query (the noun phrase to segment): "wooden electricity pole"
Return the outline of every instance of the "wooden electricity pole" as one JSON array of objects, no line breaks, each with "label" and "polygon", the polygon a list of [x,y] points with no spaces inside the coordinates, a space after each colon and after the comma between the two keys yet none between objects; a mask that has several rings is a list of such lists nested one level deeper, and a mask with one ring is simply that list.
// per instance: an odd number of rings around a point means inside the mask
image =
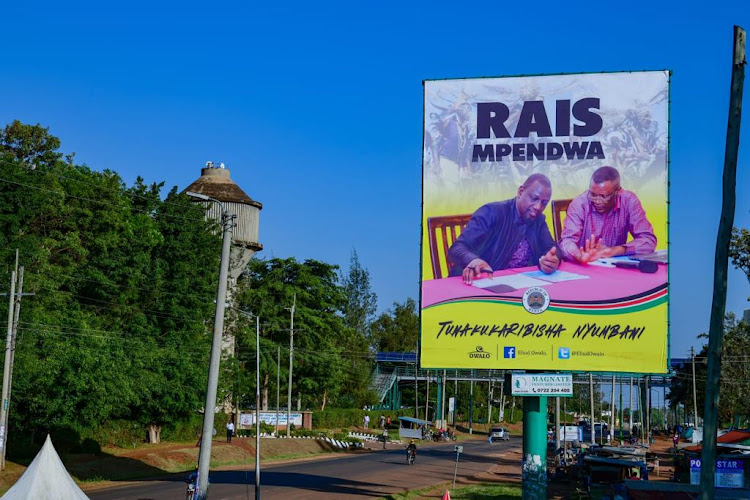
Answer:
[{"label": "wooden electricity pole", "polygon": [[703,442],[701,460],[702,465],[700,478],[701,498],[707,500],[714,498],[714,490],[719,394],[719,387],[723,346],[723,326],[726,304],[728,253],[735,212],[736,169],[739,145],[742,101],[744,78],[746,31],[735,25],[728,122],[723,173],[722,208],[716,244],[713,295],[709,333],[708,362],[705,394]]}]

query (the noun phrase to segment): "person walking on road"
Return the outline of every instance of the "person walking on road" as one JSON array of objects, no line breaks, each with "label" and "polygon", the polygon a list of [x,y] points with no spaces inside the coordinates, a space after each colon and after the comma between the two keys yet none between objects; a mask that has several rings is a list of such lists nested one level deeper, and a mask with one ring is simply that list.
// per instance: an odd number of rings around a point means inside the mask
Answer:
[{"label": "person walking on road", "polygon": [[363,426],[366,431],[369,427],[370,417],[366,413],[363,419]]},{"label": "person walking on road", "polygon": [[231,420],[227,423],[226,427],[227,431],[227,443],[231,443],[232,438],[234,434],[234,424]]}]

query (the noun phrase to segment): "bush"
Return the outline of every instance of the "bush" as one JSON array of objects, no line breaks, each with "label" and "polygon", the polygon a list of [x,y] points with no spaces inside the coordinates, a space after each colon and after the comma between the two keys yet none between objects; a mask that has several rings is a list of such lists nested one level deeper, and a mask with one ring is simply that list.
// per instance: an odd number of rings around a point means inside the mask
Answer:
[{"label": "bush", "polygon": [[[113,445],[123,448],[131,448],[146,441],[146,427],[138,423],[126,420],[108,420],[103,422],[95,428],[86,431],[82,433],[84,438],[95,441],[101,446]],[[164,438],[164,432],[161,437]]]},{"label": "bush", "polygon": [[319,431],[303,429],[299,429],[289,433],[296,437],[316,437],[314,438],[320,437],[325,435]]},{"label": "bush", "polygon": [[333,438],[333,439],[344,442],[351,443],[359,443],[362,441],[361,440],[355,437],[349,437],[348,432],[346,433],[334,433]]},{"label": "bush", "polygon": [[189,441],[197,438],[202,434],[203,419],[202,415],[195,413],[181,420],[171,421],[162,427],[161,437],[162,441]]},{"label": "bush", "polygon": [[386,417],[390,416],[392,421],[392,426],[397,424],[397,416],[409,416],[413,415],[413,410],[408,409],[396,410],[375,410],[345,409],[335,408],[322,411],[314,411],[312,415],[313,421],[313,428],[320,429],[331,429],[354,426],[361,426],[363,422],[363,418],[366,413],[370,416],[370,428],[377,429],[379,416],[382,415]]}]

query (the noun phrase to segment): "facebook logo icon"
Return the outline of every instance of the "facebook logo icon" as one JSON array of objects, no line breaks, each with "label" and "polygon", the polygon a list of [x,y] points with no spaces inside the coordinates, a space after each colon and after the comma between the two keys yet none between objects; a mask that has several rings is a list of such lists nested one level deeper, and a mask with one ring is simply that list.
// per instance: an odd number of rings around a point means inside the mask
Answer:
[{"label": "facebook logo icon", "polygon": [[504,349],[504,358],[516,358],[516,351],[515,347],[509,347],[505,346]]},{"label": "facebook logo icon", "polygon": [[560,347],[558,350],[558,355],[559,359],[570,359],[570,348],[566,347]]}]

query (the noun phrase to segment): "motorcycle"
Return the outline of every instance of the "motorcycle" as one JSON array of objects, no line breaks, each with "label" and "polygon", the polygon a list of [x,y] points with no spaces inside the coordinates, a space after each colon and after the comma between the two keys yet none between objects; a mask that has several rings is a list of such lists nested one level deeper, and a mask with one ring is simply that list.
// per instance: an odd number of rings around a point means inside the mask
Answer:
[{"label": "motorcycle", "polygon": [[186,488],[186,500],[193,500],[198,498],[198,493],[197,482],[198,476],[197,471],[195,471],[185,476]]},{"label": "motorcycle", "polygon": [[407,456],[406,461],[408,465],[414,465],[415,458],[416,454],[416,450],[414,449],[407,449]]}]

